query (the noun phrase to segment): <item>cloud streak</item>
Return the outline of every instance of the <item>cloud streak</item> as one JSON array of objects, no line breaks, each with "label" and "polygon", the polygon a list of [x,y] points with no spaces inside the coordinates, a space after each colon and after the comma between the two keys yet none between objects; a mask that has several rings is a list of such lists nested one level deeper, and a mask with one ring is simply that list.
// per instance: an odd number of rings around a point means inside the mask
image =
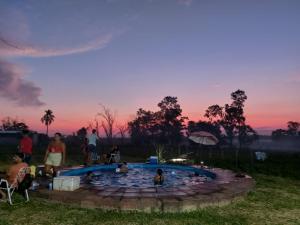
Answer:
[{"label": "cloud streak", "polygon": [[17,64],[13,64],[3,60],[0,60],[0,96],[5,98],[16,103],[17,105],[22,106],[33,106],[37,107],[39,106],[43,106],[44,104],[39,98],[41,94],[41,88],[37,87],[34,83],[27,81],[23,79],[23,75],[25,72],[23,68]]},{"label": "cloud streak", "polygon": [[[33,82],[26,81],[23,77],[25,73],[24,69],[20,66],[16,64],[5,61],[0,59],[0,96],[8,100],[15,102],[19,106],[30,106],[37,107],[42,106],[45,104],[39,99],[42,91],[40,87],[36,86]],[[77,47],[71,48],[62,48],[58,49],[34,47],[29,45],[17,43],[12,41],[5,38],[0,34],[0,56],[5,57],[51,57],[69,55],[73,54],[77,54],[100,49],[104,47],[112,40],[113,36],[112,34],[108,34],[100,37],[91,42]]]},{"label": "cloud streak", "polygon": [[8,61],[2,59],[21,57],[52,57],[76,54],[102,49],[111,42],[114,36],[124,32],[124,30],[120,30],[116,32],[112,32],[99,36],[93,40],[84,44],[74,47],[65,47],[59,48],[43,47],[32,45],[19,40],[15,40],[0,32],[0,97],[4,98],[15,103],[17,105],[23,107],[25,106],[38,107],[46,104],[40,100],[42,89],[33,83],[24,79],[24,75],[26,72],[23,67],[17,64],[8,62]]},{"label": "cloud streak", "polygon": [[5,39],[0,33],[0,56],[11,57],[23,57],[21,56],[30,57],[48,57],[68,55],[82,53],[87,52],[92,50],[96,50],[100,49],[104,47],[112,40],[113,36],[112,34],[108,34],[100,37],[86,44],[77,47],[71,48],[62,48],[58,49],[48,48],[44,48],[36,47],[24,44],[16,43],[12,41]]}]

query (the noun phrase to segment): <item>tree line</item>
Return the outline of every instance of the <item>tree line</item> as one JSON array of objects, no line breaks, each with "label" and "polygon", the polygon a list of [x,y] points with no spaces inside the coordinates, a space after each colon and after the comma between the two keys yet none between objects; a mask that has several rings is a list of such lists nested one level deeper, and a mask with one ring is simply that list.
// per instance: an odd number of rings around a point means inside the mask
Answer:
[{"label": "tree line", "polygon": [[216,104],[208,107],[204,115],[207,121],[188,121],[188,118],[182,115],[182,110],[176,97],[167,96],[158,104],[159,110],[154,112],[140,108],[137,112],[135,118],[128,123],[129,133],[133,142],[137,144],[159,144],[172,145],[180,143],[185,133],[188,135],[196,131],[206,131],[212,133],[219,139],[221,144],[228,144],[229,146],[233,146],[233,141],[236,136],[239,143],[239,148],[249,144],[258,138],[256,131],[248,124],[246,122],[246,118],[244,112],[244,105],[247,98],[245,91],[239,90],[231,93],[231,103],[221,106]]},{"label": "tree line", "polygon": [[298,122],[293,121],[289,121],[288,123],[287,121],[287,129],[277,129],[273,131],[271,135],[273,140],[280,140],[285,138],[286,137],[291,137],[300,136],[300,123]]},{"label": "tree line", "polygon": [[[236,90],[230,94],[231,102],[223,105],[214,104],[210,106],[205,110],[204,117],[207,120],[192,121],[182,114],[182,109],[178,101],[177,97],[169,96],[165,97],[162,101],[157,104],[159,110],[155,111],[147,110],[142,108],[138,109],[134,118],[126,124],[121,125],[117,124],[116,113],[109,108],[101,104],[101,109],[96,115],[93,122],[91,122],[85,127],[80,128],[75,135],[81,137],[85,137],[89,129],[96,129],[98,134],[101,127],[102,128],[109,143],[112,142],[116,134],[122,138],[129,134],[132,142],[138,145],[176,145],[180,144],[185,136],[189,136],[192,133],[198,131],[206,131],[211,133],[217,137],[221,145],[233,146],[234,138],[238,141],[239,148],[245,147],[258,139],[258,134],[246,121],[244,109],[247,98],[245,91],[241,90]],[[272,132],[272,138],[276,140],[289,136],[300,136],[300,125],[298,122],[290,121],[287,124],[287,129],[278,129]],[[24,130],[29,128],[25,122],[8,117],[1,120],[0,130]],[[54,121],[55,117],[53,111],[49,109],[44,111],[40,121],[46,126],[46,133],[48,136],[49,127]]]}]

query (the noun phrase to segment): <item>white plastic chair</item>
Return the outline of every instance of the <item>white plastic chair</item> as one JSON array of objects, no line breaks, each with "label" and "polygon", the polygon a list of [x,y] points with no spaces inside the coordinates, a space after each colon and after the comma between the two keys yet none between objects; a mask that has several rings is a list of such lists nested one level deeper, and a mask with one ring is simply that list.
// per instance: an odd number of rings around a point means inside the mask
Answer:
[{"label": "white plastic chair", "polygon": [[[0,189],[6,191],[9,204],[12,205],[13,205],[12,198],[12,196],[14,192],[18,187],[18,185],[22,182],[25,177],[25,176],[28,172],[29,168],[28,167],[25,167],[21,168],[16,177],[15,181],[11,184],[10,185],[6,179],[1,179],[0,182]],[[26,189],[25,189],[25,195],[26,201],[27,203],[30,199],[29,198],[28,190]],[[5,186],[6,187],[1,187],[2,185],[3,183]]]}]

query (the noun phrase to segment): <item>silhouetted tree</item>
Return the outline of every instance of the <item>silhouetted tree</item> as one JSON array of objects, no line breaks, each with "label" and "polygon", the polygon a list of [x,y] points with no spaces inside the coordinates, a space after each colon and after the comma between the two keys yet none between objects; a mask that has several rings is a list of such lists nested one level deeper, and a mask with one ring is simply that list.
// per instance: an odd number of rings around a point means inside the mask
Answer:
[{"label": "silhouetted tree", "polygon": [[287,123],[288,131],[287,129],[287,134],[290,136],[296,136],[298,131],[300,127],[300,123],[292,121],[290,121]]},{"label": "silhouetted tree", "polygon": [[82,140],[87,136],[87,129],[84,127],[80,128],[77,132],[77,136]]},{"label": "silhouetted tree", "polygon": [[[235,135],[240,136],[242,132],[243,127],[247,124],[245,124],[244,107],[244,102],[246,101],[247,97],[244,91],[240,90],[237,90],[231,94],[232,103],[231,104],[227,104],[223,107],[216,105],[209,106],[205,113],[205,118],[206,116],[209,120],[209,121],[217,123],[221,126],[222,126],[226,134],[230,147],[233,143],[233,139]],[[243,139],[238,139],[241,140]]]},{"label": "silhouetted tree", "polygon": [[132,141],[140,143],[163,144],[175,144],[179,143],[183,135],[182,132],[184,128],[184,122],[186,118],[182,116],[182,110],[180,106],[177,101],[177,97],[166,96],[157,106],[161,109],[156,112],[148,111],[140,108],[137,112],[136,118],[128,123],[129,133],[131,135]]},{"label": "silhouetted tree", "polygon": [[182,135],[183,137],[182,131],[184,128],[184,121],[188,118],[182,116],[182,110],[179,104],[178,105],[177,97],[166,96],[158,105],[159,109],[160,107],[160,112],[157,112],[159,116],[160,124],[159,123],[161,133],[160,134],[160,142],[167,144],[177,144],[181,141]]},{"label": "silhouetted tree", "polygon": [[1,126],[3,130],[10,131],[18,131],[27,130],[29,128],[25,122],[21,122],[17,120],[19,119],[13,119],[9,117],[4,118],[1,122],[2,122],[2,124]]},{"label": "silhouetted tree", "polygon": [[284,137],[287,136],[287,131],[283,129],[278,129],[274,131],[273,131],[271,135],[271,136],[273,140],[279,140]]},{"label": "silhouetted tree", "polygon": [[288,136],[300,136],[300,130],[299,132],[300,124],[300,123],[294,121],[291,121],[287,122],[287,130],[281,129],[277,129],[273,131],[271,135],[273,140],[279,140]]},{"label": "silhouetted tree", "polygon": [[137,112],[136,118],[128,123],[128,125],[129,133],[133,142],[137,144],[149,144],[154,142],[158,135],[159,127],[158,114],[151,111],[143,110],[145,109],[140,108]]},{"label": "silhouetted tree", "polygon": [[123,125],[119,124],[116,126],[118,130],[118,134],[121,136],[122,142],[123,142],[125,138],[128,131],[128,125],[126,124]]},{"label": "silhouetted tree", "polygon": [[[101,104],[100,103],[101,109],[101,113],[100,111],[97,115],[101,117],[102,119],[101,121],[101,125],[104,131],[108,141],[110,144],[112,141],[113,135],[116,118],[116,113],[112,112],[113,111],[109,108]],[[98,122],[95,118],[96,124],[96,128],[97,130]]]},{"label": "silhouetted tree", "polygon": [[41,119],[41,122],[46,125],[46,133],[48,137],[48,128],[50,125],[54,120],[55,116],[53,114],[52,110],[48,109],[49,110],[45,110],[45,113]]},{"label": "silhouetted tree", "polygon": [[209,106],[207,110],[206,111],[204,116],[208,118],[210,122],[214,122],[219,123],[224,119],[224,111],[223,113],[224,107],[222,107],[216,104],[217,105],[213,105]]},{"label": "silhouetted tree", "polygon": [[206,111],[205,115],[209,120],[209,121],[217,123],[222,126],[226,134],[230,146],[233,146],[233,140],[235,136],[238,136],[239,146],[236,150],[236,165],[238,165],[239,154],[239,150],[244,146],[248,145],[258,138],[257,134],[252,127],[246,124],[246,119],[244,115],[244,104],[247,99],[245,92],[241,90],[237,90],[231,94],[232,104],[227,104],[223,107],[216,105],[209,106]]},{"label": "silhouetted tree", "polygon": [[250,145],[252,143],[258,139],[258,135],[256,131],[250,126],[248,125],[244,125],[239,128],[239,138],[240,148],[244,146]]}]

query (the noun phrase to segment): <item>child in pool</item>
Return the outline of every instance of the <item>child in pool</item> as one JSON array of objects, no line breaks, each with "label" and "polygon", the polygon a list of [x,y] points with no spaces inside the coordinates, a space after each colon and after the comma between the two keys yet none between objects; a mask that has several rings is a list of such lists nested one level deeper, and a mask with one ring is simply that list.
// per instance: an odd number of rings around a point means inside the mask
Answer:
[{"label": "child in pool", "polygon": [[154,178],[154,184],[157,185],[162,185],[164,181],[164,177],[163,174],[162,176],[163,172],[161,169],[157,169],[157,173]]}]

